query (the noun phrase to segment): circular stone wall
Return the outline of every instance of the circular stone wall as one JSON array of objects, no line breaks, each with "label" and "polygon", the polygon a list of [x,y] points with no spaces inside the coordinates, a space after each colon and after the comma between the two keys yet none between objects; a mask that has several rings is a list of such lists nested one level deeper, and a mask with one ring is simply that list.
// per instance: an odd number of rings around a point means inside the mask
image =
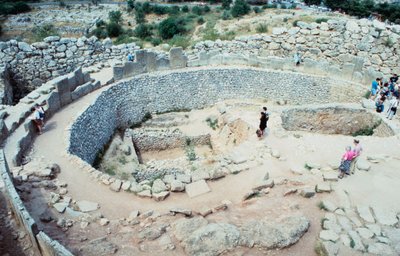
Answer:
[{"label": "circular stone wall", "polygon": [[390,136],[395,134],[391,127],[382,120],[380,116],[361,108],[341,106],[326,106],[322,107],[307,107],[290,109],[283,111],[281,115],[282,125],[286,130],[295,131],[299,130],[317,133],[330,134],[357,135],[367,135]]},{"label": "circular stone wall", "polygon": [[227,99],[242,98],[240,99],[262,98],[272,100],[285,100],[292,104],[302,104],[336,102],[341,101],[352,102],[356,101],[365,89],[361,86],[333,80],[331,78],[275,71],[270,71],[253,68],[225,68],[195,69],[187,69],[171,72],[161,72],[142,75],[133,78],[127,81],[121,81],[100,94],[93,104],[82,113],[73,124],[70,131],[69,152],[92,164],[98,151],[108,142],[116,128],[124,128],[141,121],[147,112],[164,112],[200,108]]}]

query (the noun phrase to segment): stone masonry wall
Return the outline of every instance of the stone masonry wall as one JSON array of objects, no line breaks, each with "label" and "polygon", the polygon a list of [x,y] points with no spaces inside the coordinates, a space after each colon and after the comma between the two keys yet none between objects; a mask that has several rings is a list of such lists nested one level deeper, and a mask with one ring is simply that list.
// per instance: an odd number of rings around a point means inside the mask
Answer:
[{"label": "stone masonry wall", "polygon": [[329,20],[320,24],[314,23],[297,22],[297,27],[289,28],[272,28],[272,35],[255,35],[239,37],[232,41],[205,41],[197,43],[189,55],[189,59],[198,54],[208,54],[214,56],[220,54],[235,54],[253,58],[253,56],[264,58],[275,56],[275,57],[288,58],[294,64],[294,53],[299,52],[303,60],[332,63],[330,65],[337,69],[341,69],[345,72],[357,73],[353,78],[359,82],[370,83],[374,76],[387,76],[393,73],[400,73],[400,25],[390,26],[376,20],[370,21],[366,19],[356,20],[344,20]]},{"label": "stone masonry wall", "polygon": [[[140,122],[147,112],[160,112],[199,108],[227,99],[236,98],[262,98],[274,100],[286,100],[292,104],[325,103],[343,101],[356,101],[359,97],[350,95],[361,95],[360,86],[349,83],[345,84],[326,77],[309,76],[296,73],[287,73],[250,68],[219,68],[209,69],[204,68],[200,69],[187,69],[174,72],[159,72],[137,76],[130,80],[120,82],[102,93],[91,106],[80,115],[71,127],[68,152],[81,158],[90,164],[94,161],[96,154],[111,137],[117,127],[127,127],[132,124]],[[340,86],[344,90],[332,90],[332,88]]]},{"label": "stone masonry wall", "polygon": [[11,105],[13,102],[13,92],[11,83],[10,74],[8,67],[4,66],[5,67],[0,67],[0,104],[7,105]]},{"label": "stone masonry wall", "polygon": [[94,37],[89,38],[83,37],[78,39],[72,38],[61,38],[57,36],[46,37],[42,43],[41,41],[30,45],[24,42],[18,42],[14,39],[7,42],[0,42],[0,59],[3,65],[8,64],[14,79],[18,86],[24,87],[25,90],[31,91],[38,87],[43,83],[51,79],[67,73],[71,72],[78,67],[85,67],[100,63],[106,63],[107,60],[120,61],[125,60],[129,52],[139,49],[134,43],[128,44],[123,44],[116,46],[112,45],[112,41],[108,39],[101,41]]}]

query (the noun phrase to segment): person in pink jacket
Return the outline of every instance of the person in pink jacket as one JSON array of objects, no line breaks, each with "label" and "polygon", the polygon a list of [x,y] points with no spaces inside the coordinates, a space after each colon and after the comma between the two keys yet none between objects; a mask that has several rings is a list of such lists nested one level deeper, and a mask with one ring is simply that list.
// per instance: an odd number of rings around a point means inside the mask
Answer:
[{"label": "person in pink jacket", "polygon": [[340,167],[339,166],[340,173],[338,177],[341,178],[343,178],[345,174],[348,175],[350,174],[350,166],[352,161],[355,156],[355,152],[351,150],[351,146],[347,146],[346,149],[346,151],[342,157],[342,159]]}]

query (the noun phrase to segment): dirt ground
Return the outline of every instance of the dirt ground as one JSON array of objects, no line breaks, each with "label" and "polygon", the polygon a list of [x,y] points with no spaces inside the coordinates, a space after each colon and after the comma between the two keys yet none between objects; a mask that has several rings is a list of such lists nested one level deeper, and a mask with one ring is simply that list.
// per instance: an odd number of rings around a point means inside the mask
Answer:
[{"label": "dirt ground", "polygon": [[[384,138],[374,137],[360,137],[363,148],[363,156],[378,154],[391,156],[391,160],[372,165],[371,172],[361,172],[332,184],[334,192],[319,194],[310,199],[304,198],[297,194],[286,196],[282,195],[287,191],[294,188],[313,187],[322,181],[322,172],[306,172],[301,176],[291,173],[290,168],[302,168],[307,161],[316,162],[323,167],[339,161],[345,147],[353,142],[351,136],[314,134],[303,132],[286,132],[281,127],[280,111],[291,106],[278,106],[273,103],[254,100],[225,102],[229,113],[233,116],[245,120],[254,132],[258,125],[258,115],[262,106],[267,105],[270,110],[269,132],[267,136],[260,140],[255,135],[249,136],[242,144],[226,148],[227,152],[233,150],[251,157],[257,155],[258,150],[267,147],[280,152],[282,159],[267,156],[257,159],[258,165],[236,175],[230,175],[220,180],[208,182],[212,192],[191,199],[184,193],[174,193],[161,202],[140,198],[130,193],[123,192],[117,193],[110,191],[108,187],[98,183],[65,156],[65,141],[59,140],[67,134],[66,126],[72,122],[77,112],[88,106],[98,92],[95,92],[65,107],[47,122],[44,134],[35,139],[32,158],[43,158],[58,163],[62,170],[57,178],[68,184],[68,195],[75,200],[87,200],[100,203],[100,213],[112,222],[104,227],[94,222],[82,230],[78,223],[63,233],[54,223],[40,227],[80,256],[79,249],[88,241],[105,236],[123,248],[130,248],[141,255],[153,255],[159,253],[170,255],[183,255],[184,251],[175,240],[176,250],[164,252],[156,243],[145,243],[135,240],[135,235],[143,226],[125,226],[121,224],[131,211],[138,210],[142,213],[151,210],[161,214],[153,223],[170,223],[179,218],[168,213],[170,209],[175,207],[186,208],[198,211],[203,207],[212,207],[226,200],[231,202],[227,210],[207,216],[208,221],[223,221],[240,226],[245,221],[264,217],[273,218],[289,215],[304,215],[311,220],[311,228],[298,243],[286,249],[265,252],[254,248],[240,248],[225,255],[314,255],[314,245],[321,228],[320,224],[324,214],[317,205],[322,199],[328,199],[340,206],[344,207],[350,202],[352,206],[365,203],[378,205],[400,211],[400,206],[396,203],[398,198],[400,177],[396,169],[400,161],[400,154],[391,150],[398,146],[399,140],[397,136]],[[263,177],[267,170],[277,185],[267,194],[242,202],[243,195],[251,190],[257,180]],[[191,122],[203,124],[192,127],[191,133],[198,129],[206,129],[215,136],[219,134],[206,125],[205,119],[210,115],[218,113],[216,106],[190,112]],[[46,208],[46,191],[42,189],[30,194],[26,200],[27,206],[37,220],[40,213],[37,209]],[[159,158],[175,157],[176,154],[157,152]],[[115,255],[127,255],[125,249],[120,249]],[[52,212],[56,218],[61,217],[58,213]]]}]

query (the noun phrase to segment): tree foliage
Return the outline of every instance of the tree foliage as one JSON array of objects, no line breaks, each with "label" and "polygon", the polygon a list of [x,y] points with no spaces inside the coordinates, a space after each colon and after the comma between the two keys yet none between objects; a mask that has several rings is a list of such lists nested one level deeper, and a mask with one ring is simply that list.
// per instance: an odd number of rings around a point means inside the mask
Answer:
[{"label": "tree foliage", "polygon": [[122,13],[119,11],[110,11],[109,13],[109,17],[110,23],[114,23],[119,24],[122,22]]},{"label": "tree foliage", "polygon": [[248,14],[250,11],[250,7],[248,3],[246,1],[242,0],[236,0],[231,10],[231,13],[233,17],[239,17]]},{"label": "tree foliage", "polygon": [[174,17],[170,17],[166,19],[159,23],[158,27],[158,31],[162,39],[169,39],[176,35],[181,34],[182,34],[186,31],[185,26],[185,21],[181,18]]}]

